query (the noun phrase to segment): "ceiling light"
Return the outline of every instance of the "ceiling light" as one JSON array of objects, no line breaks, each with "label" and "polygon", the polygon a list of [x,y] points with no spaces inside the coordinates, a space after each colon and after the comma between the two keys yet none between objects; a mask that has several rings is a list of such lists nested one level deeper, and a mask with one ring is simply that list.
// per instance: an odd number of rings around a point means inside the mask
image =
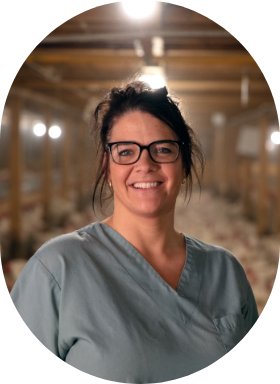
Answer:
[{"label": "ceiling light", "polygon": [[142,71],[143,75],[140,78],[140,80],[145,82],[149,84],[153,89],[161,88],[165,86],[165,77],[164,70],[162,67],[158,66],[144,66],[143,68],[142,66]]},{"label": "ceiling light", "polygon": [[41,123],[38,123],[34,125],[33,129],[33,133],[37,136],[39,137],[44,135],[46,132],[46,127],[45,125]]},{"label": "ceiling light", "polygon": [[144,75],[140,77],[140,80],[145,82],[149,84],[151,87],[151,88],[155,89],[164,87],[165,83],[164,79],[159,75]]},{"label": "ceiling light", "polygon": [[280,132],[278,131],[276,131],[272,133],[271,136],[271,141],[275,144],[279,145],[280,143]]},{"label": "ceiling light", "polygon": [[48,133],[51,138],[55,139],[59,137],[60,137],[61,133],[61,128],[57,126],[53,126],[49,129]]},{"label": "ceiling light", "polygon": [[133,18],[139,19],[146,18],[152,15],[155,9],[156,3],[156,1],[146,0],[123,0],[122,3],[124,9],[127,15]]}]

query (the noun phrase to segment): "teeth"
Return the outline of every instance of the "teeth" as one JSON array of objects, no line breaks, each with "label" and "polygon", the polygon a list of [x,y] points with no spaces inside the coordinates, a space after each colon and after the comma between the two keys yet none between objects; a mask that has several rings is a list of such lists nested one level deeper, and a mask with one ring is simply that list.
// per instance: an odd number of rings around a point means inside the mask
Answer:
[{"label": "teeth", "polygon": [[150,188],[158,186],[161,183],[157,182],[153,182],[155,183],[136,183],[132,185],[136,188]]}]

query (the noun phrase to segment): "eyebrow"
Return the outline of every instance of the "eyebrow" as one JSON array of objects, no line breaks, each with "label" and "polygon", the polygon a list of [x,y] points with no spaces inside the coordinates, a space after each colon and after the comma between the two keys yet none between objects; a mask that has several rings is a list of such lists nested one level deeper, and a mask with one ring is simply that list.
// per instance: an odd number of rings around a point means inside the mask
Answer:
[{"label": "eyebrow", "polygon": [[[134,143],[139,145],[143,145],[136,141],[130,140],[121,140],[113,141],[112,139],[111,143]],[[148,145],[152,143],[160,142],[179,141],[181,140],[171,139],[167,139],[167,138],[165,139],[155,140],[150,142],[150,143],[146,145]]]}]

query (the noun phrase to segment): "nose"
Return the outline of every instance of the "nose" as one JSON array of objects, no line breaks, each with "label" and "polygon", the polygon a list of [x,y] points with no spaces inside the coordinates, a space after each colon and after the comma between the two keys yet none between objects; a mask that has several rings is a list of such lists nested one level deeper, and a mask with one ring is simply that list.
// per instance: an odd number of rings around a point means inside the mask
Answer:
[{"label": "nose", "polygon": [[142,160],[147,161],[148,159],[148,162],[152,163],[156,164],[155,163],[151,157],[149,153],[148,148],[144,148],[143,150],[142,148],[142,151],[138,160],[137,163]]}]

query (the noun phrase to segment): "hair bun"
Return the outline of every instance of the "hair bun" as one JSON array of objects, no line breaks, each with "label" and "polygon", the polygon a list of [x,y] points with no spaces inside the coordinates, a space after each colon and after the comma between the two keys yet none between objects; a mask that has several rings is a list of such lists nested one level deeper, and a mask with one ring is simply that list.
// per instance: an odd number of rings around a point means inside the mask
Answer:
[{"label": "hair bun", "polygon": [[166,97],[168,95],[168,91],[165,85],[164,87],[162,87],[158,89],[155,90],[155,94],[156,92],[159,96],[163,97]]}]

